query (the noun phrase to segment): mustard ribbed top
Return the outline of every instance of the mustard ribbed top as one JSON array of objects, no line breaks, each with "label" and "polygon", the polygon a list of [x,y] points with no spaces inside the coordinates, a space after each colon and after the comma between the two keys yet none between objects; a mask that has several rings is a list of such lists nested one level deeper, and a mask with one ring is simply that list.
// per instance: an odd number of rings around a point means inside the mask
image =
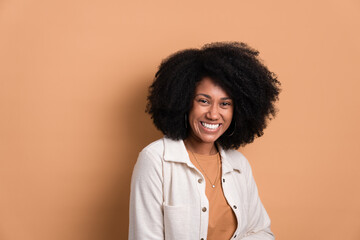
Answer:
[{"label": "mustard ribbed top", "polygon": [[[232,209],[228,204],[224,196],[221,184],[221,162],[219,153],[212,155],[202,155],[194,153],[188,151],[189,156],[191,161],[195,166],[204,176],[206,181],[206,195],[209,201],[209,211],[208,240],[229,240],[232,236],[236,229],[237,225],[237,221],[234,213]],[[214,183],[215,188],[211,187]],[[194,157],[195,154],[196,160]]]}]

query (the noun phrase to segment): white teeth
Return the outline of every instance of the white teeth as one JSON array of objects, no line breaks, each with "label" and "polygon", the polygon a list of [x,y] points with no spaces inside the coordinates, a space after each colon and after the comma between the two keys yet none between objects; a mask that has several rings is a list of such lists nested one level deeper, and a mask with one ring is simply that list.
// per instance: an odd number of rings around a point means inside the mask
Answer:
[{"label": "white teeth", "polygon": [[215,129],[219,127],[221,125],[219,124],[210,124],[202,122],[201,123],[202,125],[207,128],[211,129]]}]

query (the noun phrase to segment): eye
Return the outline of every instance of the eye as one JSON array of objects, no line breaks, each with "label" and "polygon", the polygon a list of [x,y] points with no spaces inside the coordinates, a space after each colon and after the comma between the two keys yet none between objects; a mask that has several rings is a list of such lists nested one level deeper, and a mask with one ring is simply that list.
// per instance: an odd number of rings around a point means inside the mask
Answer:
[{"label": "eye", "polygon": [[225,107],[233,105],[230,103],[232,102],[222,102],[221,105]]},{"label": "eye", "polygon": [[198,99],[198,102],[206,104],[207,103],[209,103],[208,100],[204,99]]}]

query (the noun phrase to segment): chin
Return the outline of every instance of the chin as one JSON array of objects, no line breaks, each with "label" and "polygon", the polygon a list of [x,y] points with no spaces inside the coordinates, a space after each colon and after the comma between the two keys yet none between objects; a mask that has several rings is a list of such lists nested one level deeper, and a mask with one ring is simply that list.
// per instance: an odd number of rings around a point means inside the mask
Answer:
[{"label": "chin", "polygon": [[204,137],[199,137],[199,140],[204,143],[215,143],[217,141],[220,136],[215,136],[217,137],[213,136],[209,137],[211,136],[206,137],[208,136],[202,136]]}]

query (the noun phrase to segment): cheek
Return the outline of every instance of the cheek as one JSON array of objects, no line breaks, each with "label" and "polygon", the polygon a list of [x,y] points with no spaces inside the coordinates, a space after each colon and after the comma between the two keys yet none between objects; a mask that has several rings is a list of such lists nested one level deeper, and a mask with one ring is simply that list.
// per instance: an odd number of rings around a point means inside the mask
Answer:
[{"label": "cheek", "polygon": [[198,123],[198,119],[196,117],[192,117],[189,122],[190,124],[191,130],[194,131],[198,130],[199,128]]},{"label": "cheek", "polygon": [[227,109],[229,110],[225,113],[226,119],[227,121],[231,121],[233,117],[233,109]]},{"label": "cheek", "polygon": [[197,120],[196,114],[193,110],[195,109],[193,109],[189,112],[188,119],[188,123],[190,127],[190,130],[194,131],[195,129],[193,128],[196,128],[196,124]]},{"label": "cheek", "polygon": [[233,119],[233,111],[229,112],[226,116],[227,126],[230,126]]},{"label": "cheek", "polygon": [[233,113],[232,111],[229,115],[229,117],[230,123],[232,121],[233,117]]},{"label": "cheek", "polygon": [[200,108],[202,107],[200,107],[195,104],[194,104],[193,108],[189,111],[189,121],[195,121],[203,114],[203,110]]}]

